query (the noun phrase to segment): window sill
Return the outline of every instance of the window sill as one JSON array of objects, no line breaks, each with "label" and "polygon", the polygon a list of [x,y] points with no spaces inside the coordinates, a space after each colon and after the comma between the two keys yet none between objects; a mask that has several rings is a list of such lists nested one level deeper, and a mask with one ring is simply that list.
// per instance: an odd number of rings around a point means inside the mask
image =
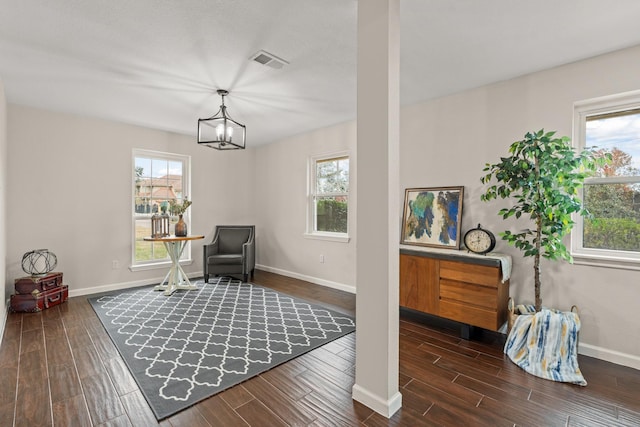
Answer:
[{"label": "window sill", "polygon": [[304,233],[304,237],[308,239],[319,240],[338,242],[343,243],[347,243],[350,241],[350,237],[346,234],[318,233]]},{"label": "window sill", "polygon": [[640,259],[633,259],[618,257],[610,257],[581,254],[572,254],[575,265],[583,265],[596,267],[620,269],[640,271]]},{"label": "window sill", "polygon": [[[139,271],[143,271],[159,269],[165,269],[170,268],[172,264],[170,260],[166,260],[168,261],[164,261],[153,263],[130,265],[129,270],[133,272]],[[180,265],[191,265],[194,261],[191,259],[180,260]]]}]

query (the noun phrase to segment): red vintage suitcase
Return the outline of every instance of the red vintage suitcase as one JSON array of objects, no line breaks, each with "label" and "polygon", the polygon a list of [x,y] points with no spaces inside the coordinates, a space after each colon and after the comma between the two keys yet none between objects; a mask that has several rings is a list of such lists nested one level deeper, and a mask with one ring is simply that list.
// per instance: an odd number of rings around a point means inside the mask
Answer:
[{"label": "red vintage suitcase", "polygon": [[29,294],[21,294],[11,295],[10,306],[10,310],[14,312],[38,312],[47,308],[60,304],[68,299],[68,286],[62,284],[62,286],[42,292],[35,291]]},{"label": "red vintage suitcase", "polygon": [[62,286],[63,272],[52,272],[42,276],[29,276],[20,278],[15,280],[15,291],[19,294],[29,294],[34,291],[43,292]]}]

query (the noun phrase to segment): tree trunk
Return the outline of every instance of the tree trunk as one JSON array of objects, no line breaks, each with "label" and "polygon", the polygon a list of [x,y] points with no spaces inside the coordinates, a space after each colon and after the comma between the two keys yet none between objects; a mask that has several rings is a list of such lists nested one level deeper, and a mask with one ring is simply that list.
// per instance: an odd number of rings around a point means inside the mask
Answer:
[{"label": "tree trunk", "polygon": [[[541,216],[537,216],[535,220],[536,224],[535,252],[534,263],[534,274],[535,296],[535,308],[536,312],[541,311],[542,303],[540,292],[541,285],[540,280],[540,269],[541,247],[541,240],[542,218]],[[540,167],[538,154],[536,154],[534,161],[534,169],[536,182],[539,182],[540,178]],[[540,184],[537,189],[539,200],[544,198],[543,188]],[[534,144],[537,153],[538,147],[537,140]]]},{"label": "tree trunk", "polygon": [[535,296],[535,308],[536,312],[540,311],[542,306],[542,302],[540,294],[541,285],[540,280],[540,266],[541,234],[541,218],[536,218],[536,253],[534,257],[534,274]]}]

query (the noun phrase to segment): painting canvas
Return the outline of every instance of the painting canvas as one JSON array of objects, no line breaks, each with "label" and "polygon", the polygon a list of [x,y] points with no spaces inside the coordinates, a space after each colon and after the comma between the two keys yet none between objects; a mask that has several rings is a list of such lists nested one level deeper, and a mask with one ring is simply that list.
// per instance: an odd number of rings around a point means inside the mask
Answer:
[{"label": "painting canvas", "polygon": [[459,249],[460,243],[460,232],[464,186],[453,187],[413,188],[405,190],[405,196],[401,243],[405,244]]}]

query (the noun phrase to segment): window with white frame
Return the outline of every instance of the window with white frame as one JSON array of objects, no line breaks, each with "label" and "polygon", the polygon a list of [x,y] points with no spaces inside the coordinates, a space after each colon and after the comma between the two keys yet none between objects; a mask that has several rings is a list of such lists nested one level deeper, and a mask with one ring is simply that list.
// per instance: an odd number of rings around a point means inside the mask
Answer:
[{"label": "window with white frame", "polygon": [[626,94],[577,103],[575,107],[574,138],[580,148],[593,148],[597,154],[610,153],[612,161],[598,170],[596,174],[586,179],[582,195],[584,204],[591,216],[578,219],[575,230],[572,234],[572,254],[577,261],[610,262],[614,264],[624,264],[633,268],[640,268],[640,92]]},{"label": "window with white frame", "polygon": [[[133,163],[132,220],[133,226],[132,267],[142,267],[171,262],[163,243],[143,241],[144,237],[151,236],[151,219],[154,214],[161,214],[165,211],[169,216],[169,228],[170,232],[179,218],[170,211],[171,202],[181,204],[188,195],[190,180],[190,156],[144,150],[133,150]],[[181,260],[190,260],[190,244],[185,247]],[[190,221],[189,210],[182,216],[189,226]]]},{"label": "window with white frame", "polygon": [[310,177],[308,234],[315,237],[335,238],[337,240],[348,239],[349,177],[349,157],[347,153],[340,153],[335,155],[311,158],[309,167]]}]

